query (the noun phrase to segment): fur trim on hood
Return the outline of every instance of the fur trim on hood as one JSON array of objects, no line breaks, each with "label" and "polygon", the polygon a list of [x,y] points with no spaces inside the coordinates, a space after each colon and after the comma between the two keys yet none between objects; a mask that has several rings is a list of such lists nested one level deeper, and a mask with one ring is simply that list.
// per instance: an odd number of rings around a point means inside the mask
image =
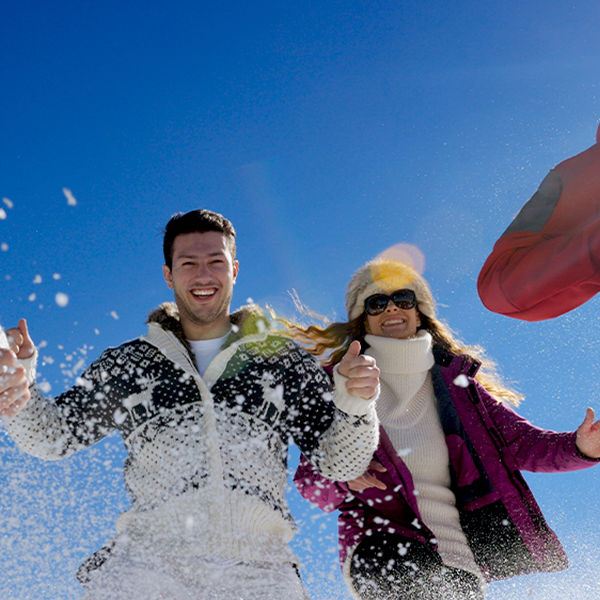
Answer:
[{"label": "fur trim on hood", "polygon": [[[232,331],[226,341],[224,347],[228,346],[239,339],[245,336],[264,332],[270,330],[270,322],[259,305],[255,304],[249,304],[241,307],[229,315],[232,326]],[[149,313],[146,323],[156,323],[165,329],[174,333],[185,346],[192,357],[193,353],[183,331],[181,325],[179,311],[175,302],[164,302]]]}]

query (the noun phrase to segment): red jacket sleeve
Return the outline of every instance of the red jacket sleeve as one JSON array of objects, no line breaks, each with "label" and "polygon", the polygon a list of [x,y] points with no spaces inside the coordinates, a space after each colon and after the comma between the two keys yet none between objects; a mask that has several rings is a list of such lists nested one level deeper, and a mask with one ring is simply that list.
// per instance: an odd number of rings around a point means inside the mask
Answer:
[{"label": "red jacket sleeve", "polygon": [[495,245],[492,253],[485,262],[478,279],[478,291],[483,304],[493,312],[529,321],[536,321],[557,317],[581,305],[600,291],[600,126],[597,133],[597,143],[584,152],[564,161],[552,170]]}]

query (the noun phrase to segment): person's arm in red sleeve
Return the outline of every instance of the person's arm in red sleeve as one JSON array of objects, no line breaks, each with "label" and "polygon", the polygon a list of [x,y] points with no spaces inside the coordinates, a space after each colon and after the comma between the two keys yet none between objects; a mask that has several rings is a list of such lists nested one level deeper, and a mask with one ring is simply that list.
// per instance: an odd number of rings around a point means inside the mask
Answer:
[{"label": "person's arm in red sleeve", "polygon": [[596,144],[580,154],[564,161],[552,170],[495,245],[493,251],[484,264],[478,279],[478,292],[483,303],[491,311],[528,321],[537,321],[556,317],[578,307],[600,291],[600,126]]}]

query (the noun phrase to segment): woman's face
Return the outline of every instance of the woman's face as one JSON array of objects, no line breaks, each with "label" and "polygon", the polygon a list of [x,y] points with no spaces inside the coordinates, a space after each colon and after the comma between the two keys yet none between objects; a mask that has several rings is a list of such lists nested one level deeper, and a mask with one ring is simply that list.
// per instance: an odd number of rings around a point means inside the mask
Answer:
[{"label": "woman's face", "polygon": [[408,309],[400,309],[390,299],[386,308],[381,314],[373,315],[366,314],[366,332],[376,336],[400,339],[405,339],[414,336],[421,323],[420,315],[416,307]]}]

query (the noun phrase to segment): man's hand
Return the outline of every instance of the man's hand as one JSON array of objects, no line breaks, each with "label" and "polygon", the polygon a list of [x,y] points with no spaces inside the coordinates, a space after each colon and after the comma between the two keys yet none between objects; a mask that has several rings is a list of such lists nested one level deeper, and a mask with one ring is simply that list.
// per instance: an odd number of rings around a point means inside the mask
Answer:
[{"label": "man's hand", "polygon": [[29,386],[27,381],[26,372],[23,366],[18,364],[16,355],[12,350],[6,349],[0,349],[0,416],[11,417],[15,416],[28,402],[30,397]]},{"label": "man's hand", "polygon": [[373,470],[379,472],[386,472],[387,469],[380,464],[377,460],[373,459],[364,474],[357,478],[348,482],[347,485],[350,490],[356,492],[361,492],[366,489],[375,487],[381,490],[387,489],[387,486],[374,475],[368,471]]},{"label": "man's hand", "polygon": [[586,416],[583,422],[577,430],[576,445],[580,452],[590,458],[600,458],[600,421],[594,422],[595,416],[593,409],[587,408]]},{"label": "man's hand", "polygon": [[10,349],[14,352],[19,359],[25,359],[31,357],[35,351],[35,346],[28,332],[27,324],[25,319],[21,319],[16,328],[11,328],[6,331],[6,336],[8,340]]},{"label": "man's hand", "polygon": [[379,371],[374,358],[360,354],[360,342],[356,340],[351,343],[347,352],[338,365],[338,372],[349,380],[346,383],[346,388],[349,394],[365,399],[370,399],[376,394],[379,384]]}]

